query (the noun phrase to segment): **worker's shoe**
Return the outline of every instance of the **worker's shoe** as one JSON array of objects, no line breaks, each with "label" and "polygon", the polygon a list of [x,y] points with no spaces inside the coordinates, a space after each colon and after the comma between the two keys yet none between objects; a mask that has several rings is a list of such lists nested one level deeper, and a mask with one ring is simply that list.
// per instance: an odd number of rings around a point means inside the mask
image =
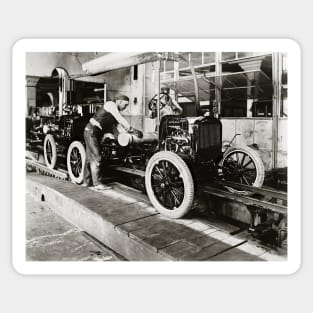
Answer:
[{"label": "worker's shoe", "polygon": [[97,185],[94,187],[95,189],[103,191],[104,190],[113,189],[111,188],[113,187],[102,184],[98,184],[100,185]]}]

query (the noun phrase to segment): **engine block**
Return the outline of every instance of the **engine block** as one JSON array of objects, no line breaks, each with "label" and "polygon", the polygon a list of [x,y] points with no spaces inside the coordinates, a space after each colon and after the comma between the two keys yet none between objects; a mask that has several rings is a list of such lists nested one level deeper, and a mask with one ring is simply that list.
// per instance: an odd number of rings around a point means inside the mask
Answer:
[{"label": "engine block", "polygon": [[221,153],[222,137],[221,123],[217,119],[210,117],[189,118],[185,118],[174,116],[166,116],[161,120],[160,131],[160,148],[164,150],[173,152],[185,155],[194,159],[213,160],[219,157]]}]

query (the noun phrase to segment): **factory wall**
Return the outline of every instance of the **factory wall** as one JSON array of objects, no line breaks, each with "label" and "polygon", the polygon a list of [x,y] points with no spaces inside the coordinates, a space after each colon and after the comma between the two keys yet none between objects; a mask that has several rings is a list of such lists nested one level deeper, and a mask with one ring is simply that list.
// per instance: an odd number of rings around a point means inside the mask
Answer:
[{"label": "factory wall", "polygon": [[[239,145],[248,145],[257,144],[259,154],[264,164],[265,170],[271,170],[273,167],[272,161],[273,155],[272,119],[250,118],[221,118],[223,128],[222,141],[231,141],[235,134],[241,134],[236,137],[233,143]],[[277,152],[278,168],[287,167],[287,143],[288,139],[287,134],[287,119],[279,119],[278,124],[278,150]]]},{"label": "factory wall", "polygon": [[144,113],[143,106],[144,84],[143,78],[144,76],[144,66],[139,64],[137,75],[138,76],[134,75],[135,68],[133,67],[109,72],[103,75],[103,78],[106,84],[107,88],[107,100],[114,100],[116,95],[121,94],[127,95],[130,99],[130,103],[128,107],[121,113],[129,122],[132,126],[138,129],[143,130],[143,117]]},{"label": "factory wall", "polygon": [[[133,127],[143,130],[143,93],[144,83],[143,79],[144,75],[144,66],[139,64],[138,69],[137,77],[134,77],[134,67],[109,72],[105,74],[94,76],[78,78],[78,80],[93,82],[106,83],[107,89],[107,100],[114,100],[116,95],[121,94],[127,95],[130,99],[130,106],[122,113]],[[36,84],[30,85],[30,81],[36,79],[36,77],[51,77],[53,70],[57,67],[63,68],[71,75],[82,74],[82,63],[95,56],[85,54],[81,55],[69,54],[54,52],[48,53],[34,52],[30,52],[26,54],[26,74],[28,78],[26,83],[27,89],[27,108],[26,112],[28,112],[30,107],[35,106],[36,98]]]},{"label": "factory wall", "polygon": [[67,54],[55,52],[47,53],[48,52],[41,53],[43,52],[31,52],[26,54],[26,74],[30,76],[51,76],[53,70],[57,67],[61,67],[67,70],[70,75],[77,74],[82,74],[82,69],[81,64],[78,60],[74,55]]}]

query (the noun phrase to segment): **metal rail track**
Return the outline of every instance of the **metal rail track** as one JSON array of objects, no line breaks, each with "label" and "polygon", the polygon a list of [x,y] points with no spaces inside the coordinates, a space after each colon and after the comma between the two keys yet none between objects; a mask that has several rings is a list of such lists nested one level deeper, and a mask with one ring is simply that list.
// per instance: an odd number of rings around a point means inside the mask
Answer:
[{"label": "metal rail track", "polygon": [[[226,181],[219,181],[215,180],[212,185],[203,186],[200,191],[206,194],[237,202],[245,205],[263,210],[269,210],[278,214],[287,215],[287,193],[275,190],[244,185]],[[69,177],[66,171],[58,169],[50,169],[43,164],[35,160],[26,159],[26,165],[27,169],[35,171],[41,174],[64,180],[68,180]],[[111,169],[133,175],[139,176],[143,178],[145,175],[145,171],[119,166],[112,166]],[[230,192],[228,187],[232,189]]]},{"label": "metal rail track", "polygon": [[[219,181],[215,180],[209,185],[201,187],[201,192],[211,195],[230,200],[246,205],[249,207],[255,207],[260,209],[269,210],[280,214],[287,215],[287,193],[279,191],[266,188],[260,188],[252,186],[244,185],[223,180]],[[112,166],[111,169],[129,174],[138,176],[143,177],[145,176],[145,172],[141,170],[135,169],[119,166]]]},{"label": "metal rail track", "polygon": [[41,163],[35,160],[30,159],[26,159],[26,169],[29,171],[35,171],[40,174],[52,177],[54,177],[61,180],[68,180],[68,173],[65,171],[64,170],[50,169],[48,167]]},{"label": "metal rail track", "polygon": [[[269,210],[280,214],[287,215],[287,206],[282,204],[274,203],[270,201],[262,199],[258,199],[254,198],[255,194],[253,194],[249,196],[240,194],[232,193],[233,192],[223,190],[219,188],[215,188],[210,186],[205,186],[202,191],[207,194],[208,194],[237,202],[246,205],[250,207],[254,207],[266,210]],[[274,200],[278,201],[281,199],[276,199]]]},{"label": "metal rail track", "polygon": [[[271,229],[270,224],[262,230],[262,223],[260,224],[258,220],[258,217],[267,212],[278,214],[279,220],[286,222],[283,226],[279,226],[275,243],[279,248],[287,245],[287,204],[287,193],[275,190],[264,188],[260,188],[238,184],[221,180],[213,181],[211,185],[201,186],[200,193],[223,199],[226,201],[233,201],[245,205],[251,214],[249,231],[257,235],[258,237],[258,227],[261,226],[261,234],[267,231],[265,229]],[[68,174],[65,170],[59,169],[51,169],[34,159],[26,159],[26,169],[29,171],[35,171],[40,174],[56,178],[62,180],[69,180]],[[118,166],[111,166],[113,170],[143,178],[145,177],[145,172],[141,170]]]}]

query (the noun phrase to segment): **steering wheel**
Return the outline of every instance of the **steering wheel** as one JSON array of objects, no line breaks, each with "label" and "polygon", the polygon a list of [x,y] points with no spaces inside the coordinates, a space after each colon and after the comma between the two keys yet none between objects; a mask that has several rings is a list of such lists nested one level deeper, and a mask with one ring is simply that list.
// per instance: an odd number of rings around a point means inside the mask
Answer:
[{"label": "steering wheel", "polygon": [[[157,109],[157,105],[158,99],[157,100],[158,95],[157,94],[153,96],[150,100],[148,104],[148,109],[152,111]],[[168,94],[164,93],[160,93],[160,109],[162,109],[166,104],[166,102],[164,102],[164,97],[161,96],[168,96]]]}]

